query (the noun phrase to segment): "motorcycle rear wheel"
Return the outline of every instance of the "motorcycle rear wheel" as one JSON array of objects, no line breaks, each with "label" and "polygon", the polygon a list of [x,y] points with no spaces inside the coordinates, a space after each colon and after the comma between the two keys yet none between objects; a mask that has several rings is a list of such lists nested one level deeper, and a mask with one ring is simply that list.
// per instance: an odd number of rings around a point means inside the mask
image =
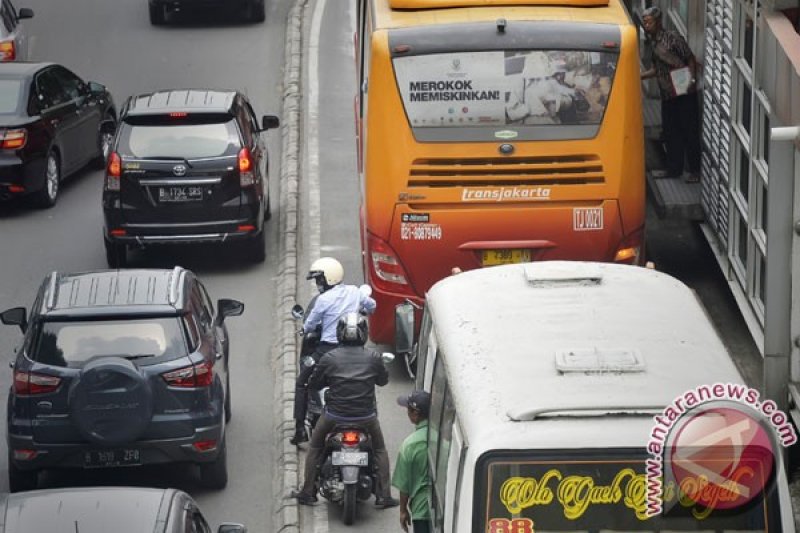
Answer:
[{"label": "motorcycle rear wheel", "polygon": [[355,521],[357,501],[357,484],[344,484],[343,507],[343,523],[346,525],[352,525]]}]

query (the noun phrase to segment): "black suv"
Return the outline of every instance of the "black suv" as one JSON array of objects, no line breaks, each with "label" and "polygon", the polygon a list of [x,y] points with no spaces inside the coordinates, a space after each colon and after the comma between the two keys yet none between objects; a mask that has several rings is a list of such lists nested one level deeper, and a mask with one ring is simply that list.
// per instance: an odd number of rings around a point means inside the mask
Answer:
[{"label": "black suv", "polygon": [[70,274],[51,273],[41,285],[29,315],[22,306],[0,313],[3,324],[19,326],[25,335],[13,365],[13,383],[8,397],[7,430],[9,484],[12,491],[36,489],[39,471],[48,468],[94,468],[182,462],[199,464],[200,480],[208,488],[223,488],[227,483],[225,428],[231,414],[228,335],[224,319],[242,314],[245,305],[235,300],[220,299],[216,311],[203,285],[192,272],[178,267],[172,270],[145,269],[115,270]]},{"label": "black suv", "polygon": [[107,164],[103,195],[105,224],[104,237],[109,268],[119,268],[127,265],[127,249],[132,246],[144,247],[153,244],[215,242],[242,243],[253,261],[260,262],[265,258],[264,221],[270,218],[267,150],[260,133],[280,124],[276,115],[264,115],[260,126],[247,98],[238,91],[188,90],[168,90],[130,97],[120,111],[119,123]]}]

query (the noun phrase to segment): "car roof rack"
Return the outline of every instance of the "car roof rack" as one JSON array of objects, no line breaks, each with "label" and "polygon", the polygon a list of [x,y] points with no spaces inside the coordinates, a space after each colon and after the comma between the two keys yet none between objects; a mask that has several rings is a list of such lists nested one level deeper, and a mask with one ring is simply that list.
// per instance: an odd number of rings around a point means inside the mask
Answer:
[{"label": "car roof rack", "polygon": [[170,285],[169,294],[168,298],[171,305],[175,305],[177,303],[178,295],[178,291],[182,278],[181,274],[186,270],[179,266],[175,266],[170,276],[169,285]]},{"label": "car roof rack", "polygon": [[57,271],[51,271],[50,278],[48,284],[48,290],[49,292],[46,304],[47,310],[54,309],[56,301],[57,281],[58,275]]}]

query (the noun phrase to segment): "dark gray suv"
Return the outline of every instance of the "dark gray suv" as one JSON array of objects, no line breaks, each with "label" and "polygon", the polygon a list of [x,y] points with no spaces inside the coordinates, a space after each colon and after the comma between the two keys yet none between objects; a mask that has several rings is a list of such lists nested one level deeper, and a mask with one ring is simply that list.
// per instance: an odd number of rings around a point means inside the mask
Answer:
[{"label": "dark gray suv", "polygon": [[54,272],[43,281],[29,314],[23,306],[0,313],[2,323],[19,326],[25,334],[13,365],[13,383],[8,397],[7,426],[9,485],[12,492],[37,488],[39,470],[50,468],[100,468],[181,462],[198,464],[201,483],[210,488],[223,489],[227,483],[225,427],[231,416],[228,334],[224,318],[242,314],[245,305],[235,300],[221,299],[214,305],[202,283],[189,271],[178,267],[172,270],[143,269],[62,274]]}]

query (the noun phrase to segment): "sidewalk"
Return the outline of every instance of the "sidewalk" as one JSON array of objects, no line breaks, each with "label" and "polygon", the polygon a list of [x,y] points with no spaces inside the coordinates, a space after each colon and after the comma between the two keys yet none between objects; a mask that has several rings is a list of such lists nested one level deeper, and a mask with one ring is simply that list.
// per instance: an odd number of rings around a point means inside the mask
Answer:
[{"label": "sidewalk", "polygon": [[702,221],[704,217],[701,204],[701,183],[689,184],[680,178],[656,179],[650,174],[652,170],[664,168],[663,162],[665,158],[663,143],[659,139],[661,131],[660,101],[656,98],[644,97],[643,102],[643,107],[645,138],[645,153],[647,188],[648,196],[660,218],[684,219],[694,221]]}]

